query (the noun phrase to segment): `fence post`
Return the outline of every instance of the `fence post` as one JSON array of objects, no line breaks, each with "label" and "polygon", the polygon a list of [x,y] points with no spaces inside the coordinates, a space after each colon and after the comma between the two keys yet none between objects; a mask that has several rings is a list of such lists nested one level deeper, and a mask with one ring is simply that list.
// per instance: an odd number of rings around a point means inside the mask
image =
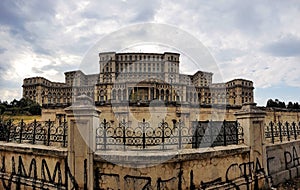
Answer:
[{"label": "fence post", "polygon": [[123,141],[123,150],[127,149],[126,148],[126,123],[124,118],[121,124],[122,126]]},{"label": "fence post", "polygon": [[67,139],[66,140],[67,136],[67,128],[68,124],[67,126],[66,116],[64,116],[63,127],[63,147],[66,147],[66,143]]},{"label": "fence post", "polygon": [[50,138],[51,128],[51,121],[49,118],[48,122],[47,131],[47,146],[51,145],[50,144],[50,140],[51,136]]},{"label": "fence post", "polygon": [[286,128],[287,136],[288,141],[290,141],[290,136],[289,123],[287,121],[285,124]]},{"label": "fence post", "polygon": [[227,141],[226,134],[226,120],[224,120],[223,123],[223,136],[224,142],[224,146],[228,146],[227,145],[226,139]]},{"label": "fence post", "polygon": [[145,149],[146,140],[145,133],[145,119],[143,119],[142,124],[143,137],[142,138],[143,149]]},{"label": "fence post", "polygon": [[284,141],[283,140],[282,129],[281,125],[282,127],[282,124],[279,120],[278,124],[279,130],[279,134],[280,142]]},{"label": "fence post", "polygon": [[182,122],[179,118],[178,127],[178,131],[179,137],[178,141],[179,145],[179,149],[183,148],[182,147]]},{"label": "fence post", "polygon": [[23,134],[24,122],[22,118],[20,125],[19,138],[19,143],[23,142],[22,141],[22,132]]},{"label": "fence post", "polygon": [[[250,103],[248,104],[244,104],[241,109],[241,110],[236,113],[235,114],[237,120],[243,128],[244,138],[244,144],[248,146],[250,149],[250,159],[249,161],[257,164],[258,160],[261,165],[261,168],[266,168],[267,164],[266,154],[266,150],[264,145],[265,137],[265,131],[264,127],[265,117],[266,113],[263,111],[257,108],[255,103]],[[264,179],[260,180],[259,180],[258,184],[252,183],[252,188],[250,189],[254,189],[254,185],[258,185],[261,188],[265,186],[267,186]]]},{"label": "fence post", "polygon": [[36,132],[37,122],[35,118],[33,125],[33,133],[32,140],[32,144],[35,144]]},{"label": "fence post", "polygon": [[[78,183],[79,189],[83,189],[84,187],[88,187],[88,189],[92,190],[94,185],[94,173],[93,166],[94,154],[96,146],[95,139],[96,141],[96,129],[99,125],[99,117],[100,111],[93,106],[94,101],[89,96],[83,95],[76,98],[76,102],[71,106],[65,109],[67,115],[68,129],[68,164],[71,172]],[[71,181],[72,180],[68,180],[68,186],[72,188]],[[85,170],[83,160],[87,160],[86,167]]]},{"label": "fence post", "polygon": [[297,134],[296,127],[296,123],[294,121],[292,124],[293,127],[294,139],[297,140]]},{"label": "fence post", "polygon": [[107,122],[105,118],[103,121],[103,129],[104,127],[103,136],[103,145],[104,143],[103,147],[104,145],[104,150],[106,150],[107,138]]},{"label": "fence post", "polygon": [[123,150],[126,150],[126,122],[124,118],[120,124],[119,122],[119,127],[122,128],[122,132],[123,138],[122,137],[123,141]]}]

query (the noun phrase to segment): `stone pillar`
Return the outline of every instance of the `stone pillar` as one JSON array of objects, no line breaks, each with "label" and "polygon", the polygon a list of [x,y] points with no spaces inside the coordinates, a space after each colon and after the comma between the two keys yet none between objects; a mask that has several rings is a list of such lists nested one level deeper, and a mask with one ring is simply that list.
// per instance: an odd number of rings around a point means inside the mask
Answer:
[{"label": "stone pillar", "polygon": [[[265,117],[266,113],[256,107],[256,103],[248,103],[243,105],[241,109],[241,110],[236,113],[235,114],[237,120],[239,124],[243,127],[244,137],[244,144],[250,147],[250,162],[254,162],[254,171],[258,165],[259,163],[261,167],[256,169],[264,169],[263,173],[264,172],[266,172],[266,165],[267,167],[266,160],[266,152],[264,144],[264,127]],[[257,187],[253,187],[254,189]],[[264,174],[267,175],[266,173]]]},{"label": "stone pillar", "polygon": [[148,87],[148,101],[152,100],[151,99],[151,87]]},{"label": "stone pillar", "polygon": [[[96,128],[99,124],[99,117],[100,111],[96,109],[93,105],[93,100],[89,97],[85,95],[76,98],[76,102],[71,106],[65,109],[66,114],[67,112],[68,130],[68,162],[71,172],[74,176],[80,188],[84,188],[85,184],[89,189],[93,189],[94,177],[93,167],[93,163],[95,148],[95,142]],[[87,183],[85,183],[85,175],[85,171],[87,176]],[[86,170],[85,170],[84,165],[86,161]]]}]

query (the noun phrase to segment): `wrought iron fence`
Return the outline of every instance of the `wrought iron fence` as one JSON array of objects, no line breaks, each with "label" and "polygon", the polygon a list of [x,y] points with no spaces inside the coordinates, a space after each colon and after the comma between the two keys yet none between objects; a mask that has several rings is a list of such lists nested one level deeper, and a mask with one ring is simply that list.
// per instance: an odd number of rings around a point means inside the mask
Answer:
[{"label": "wrought iron fence", "polygon": [[164,121],[160,122],[157,127],[150,124],[144,120],[136,126],[130,126],[129,123],[124,120],[117,125],[119,126],[114,126],[109,122],[104,119],[96,130],[96,150],[136,150],[153,149],[157,150],[176,149],[181,149],[188,145],[192,148],[220,146],[224,146],[232,144],[238,144],[243,142],[243,128],[235,121],[193,121],[191,126],[185,126],[183,122],[174,120],[171,125]]},{"label": "wrought iron fence", "polygon": [[54,122],[49,120],[44,122],[39,122],[35,120],[31,123],[27,124],[22,120],[18,124],[14,124],[11,120],[6,121],[0,120],[0,141],[36,144],[41,144],[49,146],[52,145],[59,145],[63,147],[67,147],[67,130],[68,126],[65,118],[56,126]]},{"label": "wrought iron fence", "polygon": [[273,144],[278,141],[279,142],[288,141],[293,140],[291,139],[297,140],[299,135],[300,135],[300,121],[299,123],[291,122],[293,123],[285,122],[286,123],[279,122],[277,123],[271,122],[265,126],[265,137],[266,139],[271,141]]}]

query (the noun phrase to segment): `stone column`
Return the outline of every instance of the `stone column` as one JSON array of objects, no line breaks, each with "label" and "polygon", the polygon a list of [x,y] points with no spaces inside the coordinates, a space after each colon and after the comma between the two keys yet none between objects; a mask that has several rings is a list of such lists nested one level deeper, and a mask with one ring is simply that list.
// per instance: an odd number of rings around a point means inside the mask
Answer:
[{"label": "stone column", "polygon": [[[244,137],[244,144],[250,147],[250,162],[254,163],[254,170],[256,169],[255,168],[260,169],[264,169],[264,172],[266,172],[266,149],[265,151],[264,141],[265,137],[264,136],[264,127],[265,117],[266,113],[256,107],[256,103],[250,103],[246,104],[243,104],[241,110],[236,113],[235,114],[236,117],[239,124],[243,127]],[[260,168],[257,168],[258,164],[260,164]],[[257,171],[253,171],[252,175],[256,175],[253,173]],[[264,174],[267,175],[266,173]]]},{"label": "stone column", "polygon": [[152,100],[151,99],[151,87],[148,87],[148,101]]},{"label": "stone column", "polygon": [[[96,109],[93,105],[93,100],[89,97],[85,95],[76,98],[76,103],[64,110],[67,114],[68,128],[68,162],[71,172],[74,176],[80,188],[84,188],[85,182],[85,171],[87,176],[87,185],[88,189],[93,189],[94,177],[93,167],[93,163],[95,148],[95,141],[96,129],[99,124],[99,117],[100,111]],[[84,165],[86,161],[86,171]]]}]

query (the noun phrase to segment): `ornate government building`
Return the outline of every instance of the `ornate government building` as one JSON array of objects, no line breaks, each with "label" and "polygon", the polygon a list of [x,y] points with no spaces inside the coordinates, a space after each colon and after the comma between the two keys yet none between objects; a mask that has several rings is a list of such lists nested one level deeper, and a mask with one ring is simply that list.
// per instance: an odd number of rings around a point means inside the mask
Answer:
[{"label": "ornate government building", "polygon": [[98,74],[86,75],[81,70],[75,71],[65,72],[65,83],[53,82],[42,77],[35,77],[23,79],[23,97],[29,98],[46,107],[50,105],[64,107],[74,102],[77,96],[84,94],[93,98],[96,106],[108,106],[115,103],[125,104],[126,103],[132,106],[147,106],[153,100],[161,101],[168,105],[172,105],[181,104],[193,106],[208,106],[215,105],[240,106],[244,103],[253,103],[253,82],[248,80],[240,79],[236,79],[223,83],[212,83],[212,77],[213,73],[201,71],[197,71],[193,75],[179,74],[179,54],[175,53],[166,52],[162,54],[154,53],[126,53],[106,52],[104,53],[99,53],[99,61],[100,69]]}]

